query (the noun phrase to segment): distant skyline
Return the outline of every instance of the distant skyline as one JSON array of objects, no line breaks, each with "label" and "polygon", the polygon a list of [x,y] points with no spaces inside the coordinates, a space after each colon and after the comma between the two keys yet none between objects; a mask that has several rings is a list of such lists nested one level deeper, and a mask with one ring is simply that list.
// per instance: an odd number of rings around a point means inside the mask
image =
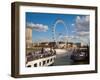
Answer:
[{"label": "distant skyline", "polygon": [[78,15],[74,14],[76,15],[72,14],[60,14],[44,13],[40,13],[26,12],[26,27],[30,27],[29,26],[33,28],[32,37],[33,44],[35,42],[42,42],[49,41],[53,41],[52,28],[55,23],[56,20],[59,19],[63,20],[66,25],[67,31],[66,30],[64,24],[60,23],[56,24],[56,28],[55,30],[57,40],[59,35],[60,37],[60,35],[66,37],[66,38],[69,42],[73,41],[71,42],[82,42],[88,44],[89,44],[89,24],[90,20],[89,15],[80,15],[76,14]]}]

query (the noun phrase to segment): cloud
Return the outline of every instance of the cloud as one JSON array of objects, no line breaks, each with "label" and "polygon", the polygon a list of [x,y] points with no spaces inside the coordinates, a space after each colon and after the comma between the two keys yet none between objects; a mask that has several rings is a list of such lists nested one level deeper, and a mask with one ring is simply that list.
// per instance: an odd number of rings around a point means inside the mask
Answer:
[{"label": "cloud", "polygon": [[75,20],[75,21],[74,25],[73,23],[75,30],[71,31],[75,34],[75,37],[79,37],[77,39],[79,38],[84,39],[82,38],[86,39],[89,38],[89,29],[90,23],[89,25],[90,21],[90,17],[88,16],[77,16]]},{"label": "cloud", "polygon": [[48,30],[48,26],[46,25],[40,24],[28,23],[27,22],[27,27],[31,27],[33,30],[41,32],[46,32]]},{"label": "cloud", "polygon": [[[57,41],[64,41],[64,42],[67,42],[68,41],[68,42],[73,42],[74,43],[80,42],[86,44],[86,45],[89,44],[89,37],[86,36],[88,35],[88,32],[77,33],[80,34],[80,36],[79,35],[73,36],[73,35],[70,35],[70,36],[61,36],[57,39]],[[82,36],[81,35],[82,35]],[[84,36],[84,37],[83,37]]]},{"label": "cloud", "polygon": [[89,24],[90,20],[89,16],[81,16],[83,17],[77,16],[75,21],[76,31],[89,31]]},{"label": "cloud", "polygon": [[89,36],[89,32],[83,31],[79,31],[81,32],[77,32],[75,33],[79,36]]},{"label": "cloud", "polygon": [[75,26],[75,24],[70,24],[73,26]]},{"label": "cloud", "polygon": [[[69,39],[69,41],[76,42],[81,42],[85,44],[88,44],[89,46],[89,37],[85,36],[86,37],[80,36],[70,36]],[[89,34],[87,33],[85,33],[85,34]],[[84,34],[84,33],[83,33],[83,34]]]}]

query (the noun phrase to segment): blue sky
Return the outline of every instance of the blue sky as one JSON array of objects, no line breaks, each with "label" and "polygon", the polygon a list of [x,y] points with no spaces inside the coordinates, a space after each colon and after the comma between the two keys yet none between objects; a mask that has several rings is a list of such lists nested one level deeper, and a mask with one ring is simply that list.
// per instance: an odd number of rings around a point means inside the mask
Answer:
[{"label": "blue sky", "polygon": [[[58,14],[44,13],[40,13],[26,12],[26,28],[28,24],[29,25],[32,27],[33,27],[32,38],[33,42],[44,41],[53,41],[52,36],[53,38],[52,33],[53,35],[52,31],[53,23],[54,25],[57,19],[63,20],[67,27],[67,29],[68,33],[66,35],[66,30],[64,26],[64,24],[60,23],[59,22],[56,26],[55,32],[56,30],[55,34],[56,32],[56,37],[60,35],[58,34],[62,34],[64,36],[80,36],[85,38],[89,38],[89,34],[85,35],[85,37],[83,34],[89,33],[89,22],[88,18],[89,19],[88,15],[81,15],[65,14]],[[73,39],[73,41],[80,41],[77,39]],[[81,35],[79,35],[80,33]],[[82,34],[83,36],[81,36]],[[45,30],[42,30],[43,29]]]}]

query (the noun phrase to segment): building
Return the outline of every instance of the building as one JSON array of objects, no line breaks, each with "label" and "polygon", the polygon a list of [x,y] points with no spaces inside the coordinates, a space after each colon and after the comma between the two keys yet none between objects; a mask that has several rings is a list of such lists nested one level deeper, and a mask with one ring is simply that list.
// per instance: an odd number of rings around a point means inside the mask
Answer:
[{"label": "building", "polygon": [[33,45],[32,40],[32,28],[31,27],[27,27],[26,30],[26,48],[32,48]]}]

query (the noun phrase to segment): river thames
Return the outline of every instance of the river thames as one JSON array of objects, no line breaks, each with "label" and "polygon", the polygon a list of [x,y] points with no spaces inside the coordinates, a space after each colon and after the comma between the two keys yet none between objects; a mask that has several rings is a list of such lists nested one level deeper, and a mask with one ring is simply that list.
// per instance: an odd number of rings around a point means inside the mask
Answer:
[{"label": "river thames", "polygon": [[69,50],[65,52],[64,51],[60,53],[60,51],[57,51],[56,59],[55,60],[53,66],[57,66],[68,65],[78,65],[85,64],[89,64],[88,61],[78,61],[76,62],[71,59],[71,57],[72,53],[73,55],[72,50]]}]

